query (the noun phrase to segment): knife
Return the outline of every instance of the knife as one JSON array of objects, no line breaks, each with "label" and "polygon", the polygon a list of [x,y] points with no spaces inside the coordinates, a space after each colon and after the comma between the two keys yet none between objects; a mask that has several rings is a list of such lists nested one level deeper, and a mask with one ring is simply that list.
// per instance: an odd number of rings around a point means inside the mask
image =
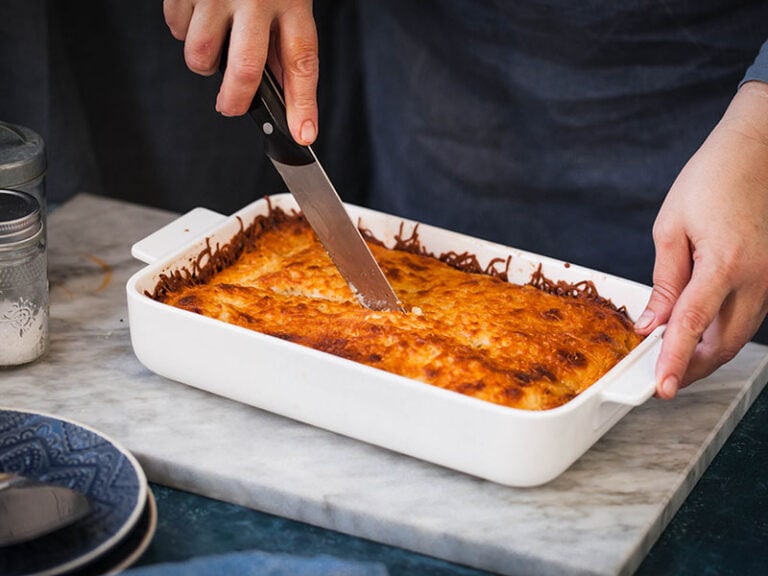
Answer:
[{"label": "knife", "polygon": [[15,474],[0,472],[0,547],[20,543],[49,533],[69,525],[81,519],[91,512],[91,506],[86,496],[68,488],[41,482]]},{"label": "knife", "polygon": [[[296,200],[302,212],[344,279],[361,304],[372,310],[404,310],[400,302],[364,240],[360,232],[348,215],[339,196],[311,147],[298,144],[293,140],[287,124],[285,104],[281,89],[270,71],[265,67],[262,80],[248,112],[250,117],[255,121],[264,139],[266,154],[282,177],[288,189]],[[222,72],[226,65],[226,42],[220,65]]]}]

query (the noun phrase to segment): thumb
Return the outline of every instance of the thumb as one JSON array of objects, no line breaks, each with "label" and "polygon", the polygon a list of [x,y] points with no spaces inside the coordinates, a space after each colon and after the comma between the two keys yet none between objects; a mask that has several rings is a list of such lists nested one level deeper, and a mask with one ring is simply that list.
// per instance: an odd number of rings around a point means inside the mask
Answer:
[{"label": "thumb", "polygon": [[653,274],[653,286],[651,294],[644,310],[635,322],[635,330],[642,335],[648,335],[659,326],[664,324],[669,320],[674,306],[691,277],[692,271],[692,256],[688,240],[684,233],[678,233],[676,238],[662,239],[655,229],[656,257]]}]

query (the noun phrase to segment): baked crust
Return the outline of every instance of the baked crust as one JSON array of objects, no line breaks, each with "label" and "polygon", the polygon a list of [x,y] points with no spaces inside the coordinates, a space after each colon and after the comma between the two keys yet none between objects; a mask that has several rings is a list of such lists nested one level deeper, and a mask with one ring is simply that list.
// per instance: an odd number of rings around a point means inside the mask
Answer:
[{"label": "baked crust", "polygon": [[[543,410],[563,405],[595,382],[641,341],[624,312],[598,296],[589,282],[582,288],[551,283],[536,274],[529,285],[507,283],[504,273],[470,273],[423,253],[415,236],[400,245],[406,250],[386,249],[377,242],[369,241],[372,252],[408,312],[378,312],[362,308],[303,218],[273,210],[269,218],[260,218],[228,246],[209,251],[196,265],[162,278],[152,297],[168,304],[482,400],[520,409]],[[467,255],[444,255],[442,260],[467,261]]]}]

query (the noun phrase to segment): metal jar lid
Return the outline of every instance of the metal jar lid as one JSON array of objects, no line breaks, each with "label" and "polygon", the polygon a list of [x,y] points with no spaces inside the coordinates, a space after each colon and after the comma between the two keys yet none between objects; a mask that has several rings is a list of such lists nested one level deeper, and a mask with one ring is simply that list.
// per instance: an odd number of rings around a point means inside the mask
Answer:
[{"label": "metal jar lid", "polygon": [[35,179],[42,175],[46,169],[46,159],[43,139],[34,131],[26,127],[0,122],[0,188],[11,188]]},{"label": "metal jar lid", "polygon": [[35,236],[42,227],[40,205],[34,197],[24,192],[9,190],[0,190],[0,247],[5,245],[14,244]]}]

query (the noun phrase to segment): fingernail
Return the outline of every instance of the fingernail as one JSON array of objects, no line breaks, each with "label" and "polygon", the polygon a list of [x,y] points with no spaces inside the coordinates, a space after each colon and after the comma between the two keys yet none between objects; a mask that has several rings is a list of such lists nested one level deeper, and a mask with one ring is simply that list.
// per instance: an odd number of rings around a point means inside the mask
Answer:
[{"label": "fingernail", "polygon": [[634,326],[636,330],[643,330],[647,328],[651,325],[655,318],[655,314],[651,309],[646,309],[637,320]]},{"label": "fingernail", "polygon": [[316,129],[314,124],[311,120],[307,120],[302,124],[300,134],[303,141],[308,143],[312,143],[316,136]]},{"label": "fingernail", "polygon": [[664,396],[670,399],[675,397],[678,390],[678,382],[676,377],[672,376],[668,376],[662,383],[662,386],[661,386]]},{"label": "fingernail", "polygon": [[220,113],[221,112],[220,107],[220,99],[221,97],[220,92],[217,96],[216,100],[215,107],[216,112]]}]

